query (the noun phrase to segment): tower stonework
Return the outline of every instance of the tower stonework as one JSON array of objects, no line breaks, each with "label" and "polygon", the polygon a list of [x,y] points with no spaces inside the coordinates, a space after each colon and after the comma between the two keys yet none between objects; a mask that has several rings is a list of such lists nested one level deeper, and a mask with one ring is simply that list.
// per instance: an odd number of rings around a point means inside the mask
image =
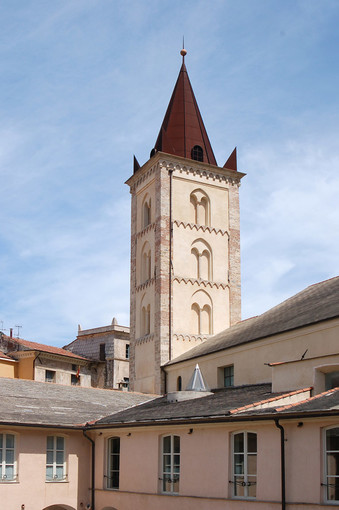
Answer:
[{"label": "tower stonework", "polygon": [[135,173],[128,181],[132,198],[131,231],[131,262],[130,383],[132,390],[148,393],[161,393],[165,391],[161,367],[165,363],[239,321],[241,317],[239,189],[240,180],[244,174],[237,171],[235,152],[228,160],[223,168],[218,167],[183,62],[177,82],[151,157],[142,167],[135,165]]}]

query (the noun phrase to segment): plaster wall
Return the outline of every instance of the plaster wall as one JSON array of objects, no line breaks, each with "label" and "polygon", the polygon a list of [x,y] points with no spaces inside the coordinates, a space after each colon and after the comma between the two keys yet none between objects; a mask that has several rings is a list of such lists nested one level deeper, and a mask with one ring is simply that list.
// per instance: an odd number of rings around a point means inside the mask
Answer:
[{"label": "plaster wall", "polygon": [[[272,421],[262,423],[257,422],[228,424],[192,425],[193,430],[190,435],[190,426],[157,427],[138,429],[115,429],[110,431],[104,430],[102,435],[96,438],[97,457],[96,484],[96,497],[99,510],[110,505],[119,510],[126,510],[130,508],[147,509],[211,509],[228,508],[236,510],[251,508],[258,509],[276,510],[281,508],[280,463],[280,432]],[[321,484],[323,480],[322,467],[322,439],[324,426],[339,424],[334,419],[306,421],[300,427],[300,420],[282,421],[286,434],[285,450],[286,454],[286,496],[289,509],[305,508],[328,508],[324,501],[325,496]],[[231,471],[231,442],[232,432],[251,431],[257,433],[257,496],[255,501],[237,500],[232,496]],[[180,436],[180,484],[179,495],[172,496],[161,494],[161,486],[159,486],[161,441],[162,435],[175,434]],[[106,490],[104,479],[106,464],[105,447],[108,437],[117,436],[121,438],[120,490]]]},{"label": "plaster wall", "polygon": [[[73,363],[47,358],[40,354],[38,359],[35,361],[34,374],[34,380],[41,382],[45,382],[46,370],[55,371],[55,383],[62,385],[71,385],[71,375],[75,375],[77,372],[77,370],[72,370],[72,365],[78,366],[76,358]],[[91,376],[89,371],[86,367],[82,366],[80,368],[80,386],[85,387],[91,387]]]},{"label": "plaster wall", "polygon": [[[16,437],[16,451],[18,480],[14,482],[0,483],[0,500],[5,503],[4,510],[19,510],[24,503],[26,510],[40,510],[51,505],[67,505],[77,510],[81,502],[84,509],[90,502],[90,495],[88,489],[90,482],[90,452],[89,443],[83,436],[81,432],[39,429],[41,430],[16,427],[7,429],[1,428],[1,432],[14,433]],[[62,435],[66,438],[67,482],[46,482],[46,444],[48,435]]]},{"label": "plaster wall", "polygon": [[33,380],[34,378],[34,367],[33,369],[34,357],[32,356],[28,357],[20,357],[18,360],[18,371],[17,369],[18,378],[22,379]]},{"label": "plaster wall", "polygon": [[15,378],[16,365],[17,363],[12,361],[0,360],[0,377],[13,378]]},{"label": "plaster wall", "polygon": [[[279,334],[260,340],[251,342],[207,355],[195,358],[172,365],[166,367],[168,386],[168,391],[175,391],[177,386],[177,377],[182,376],[182,388],[186,387],[196,364],[198,363],[206,382],[210,388],[223,387],[223,366],[234,365],[234,385],[262,383],[272,381],[272,368],[267,363],[291,361],[300,359],[306,350],[305,361],[296,362],[293,369],[296,373],[288,372],[288,368],[273,368],[277,375],[274,391],[290,391],[312,385],[314,381],[313,377],[312,362],[306,359],[326,356],[337,356],[338,349],[337,342],[339,331],[339,319],[335,319]],[[326,363],[331,364],[330,357]]]}]

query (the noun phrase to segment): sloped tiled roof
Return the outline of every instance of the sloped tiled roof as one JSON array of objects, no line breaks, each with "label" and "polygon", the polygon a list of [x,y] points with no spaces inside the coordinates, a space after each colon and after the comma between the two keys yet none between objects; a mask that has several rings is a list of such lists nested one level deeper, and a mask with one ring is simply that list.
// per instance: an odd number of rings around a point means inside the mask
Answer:
[{"label": "sloped tiled roof", "polygon": [[6,339],[13,343],[16,343],[23,347],[23,350],[29,350],[38,351],[65,356],[82,360],[86,360],[86,358],[73,353],[65,349],[57,347],[39,343],[25,340],[20,338],[13,338],[6,336],[8,335],[3,335]]},{"label": "sloped tiled roof", "polygon": [[79,426],[127,408],[147,401],[155,397],[150,395],[112,390],[57,385],[52,383],[46,383],[17,379],[0,378],[0,424],[15,424],[50,425],[70,427]]},{"label": "sloped tiled roof", "polygon": [[205,342],[181,355],[166,364],[169,365],[195,358],[274,335],[280,333],[302,327],[333,318],[339,317],[339,276],[334,278],[312,285],[261,315],[242,321],[212,337]]},{"label": "sloped tiled roof", "polygon": [[217,390],[211,395],[200,398],[187,400],[176,402],[168,402],[166,397],[161,397],[151,401],[141,406],[135,407],[101,419],[97,424],[122,423],[153,422],[167,420],[180,420],[199,417],[209,418],[215,416],[222,416],[229,415],[232,409],[252,403],[259,400],[267,399],[273,396],[270,384],[263,384],[259,385],[251,385]]},{"label": "sloped tiled roof", "polygon": [[15,361],[15,360],[6,354],[1,351],[0,352],[0,359],[2,359],[10,361]]}]

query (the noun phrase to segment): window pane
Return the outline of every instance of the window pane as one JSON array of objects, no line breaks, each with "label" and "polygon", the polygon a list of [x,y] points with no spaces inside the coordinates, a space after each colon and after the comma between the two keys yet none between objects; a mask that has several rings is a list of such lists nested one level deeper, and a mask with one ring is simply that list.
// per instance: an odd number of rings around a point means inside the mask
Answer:
[{"label": "window pane", "polygon": [[64,448],[64,438],[62,437],[57,437],[56,440],[56,446],[57,450],[63,450]]},{"label": "window pane", "polygon": [[339,501],[339,478],[329,477],[327,480],[327,485],[328,483],[327,490],[327,499],[331,501]]},{"label": "window pane", "polygon": [[56,454],[56,463],[59,464],[63,464],[64,462],[64,452],[62,451],[57,451]]},{"label": "window pane", "polygon": [[244,496],[245,493],[244,492],[245,487],[243,485],[244,481],[244,477],[242,476],[235,476],[234,479],[234,495],[237,496]]},{"label": "window pane", "polygon": [[173,492],[178,493],[179,491],[179,478],[178,476],[173,479]]},{"label": "window pane", "polygon": [[235,454],[234,457],[234,473],[237,474],[244,474],[244,455],[242,454]]},{"label": "window pane", "polygon": [[339,451],[339,428],[335,428],[326,431],[326,447],[327,451]]},{"label": "window pane", "polygon": [[111,452],[115,454],[119,454],[120,452],[120,438],[112,438],[111,441]]},{"label": "window pane", "polygon": [[249,475],[256,475],[257,471],[257,456],[255,455],[248,455],[247,458],[247,470]]},{"label": "window pane", "polygon": [[57,479],[62,479],[64,475],[64,473],[63,466],[57,466],[56,469],[56,473]]},{"label": "window pane", "polygon": [[49,450],[53,450],[54,446],[54,437],[52,436],[48,436],[47,439],[47,449]]},{"label": "window pane", "polygon": [[47,480],[51,480],[53,477],[53,467],[51,466],[46,466],[46,478]]},{"label": "window pane", "polygon": [[171,450],[171,437],[169,436],[163,438],[163,449],[164,453],[169,453]]},{"label": "window pane", "polygon": [[2,464],[0,464],[0,480],[2,477]]},{"label": "window pane", "polygon": [[328,476],[335,475],[339,475],[339,455],[338,453],[335,453],[331,454],[327,454],[327,474]]},{"label": "window pane", "polygon": [[252,497],[255,498],[256,496],[256,477],[249,476],[248,479],[248,497]]},{"label": "window pane", "polygon": [[14,450],[6,450],[6,463],[9,464],[13,464],[14,462]]},{"label": "window pane", "polygon": [[0,434],[0,448],[2,448],[3,444],[3,434]]},{"label": "window pane", "polygon": [[174,455],[174,459],[172,460],[174,460],[173,471],[175,473],[179,473],[180,469],[180,456],[178,455]]},{"label": "window pane", "polygon": [[174,453],[180,453],[180,438],[179,436],[175,436],[173,437],[174,447]]},{"label": "window pane", "polygon": [[119,488],[119,472],[113,472],[111,476],[112,480],[112,488]]},{"label": "window pane", "polygon": [[9,448],[14,448],[14,435],[10,434],[7,434],[6,437],[6,447]]},{"label": "window pane", "polygon": [[111,462],[112,470],[119,470],[119,457],[118,455],[114,455],[112,458]]},{"label": "window pane", "polygon": [[169,472],[171,471],[171,456],[169,455],[164,455],[163,458],[163,471],[168,473]]},{"label": "window pane", "polygon": [[234,452],[244,452],[244,434],[242,433],[238,434],[235,434],[234,437]]},{"label": "window pane", "polygon": [[8,480],[13,480],[14,478],[14,466],[8,466],[8,464],[5,468],[5,475]]},{"label": "window pane", "polygon": [[2,458],[2,449],[0,449],[0,462],[1,464],[3,459]]},{"label": "window pane", "polygon": [[248,442],[247,440],[248,446],[248,452],[257,452],[257,435],[254,433],[249,433],[247,434]]},{"label": "window pane", "polygon": [[46,463],[49,464],[53,464],[53,451],[47,451],[46,458]]}]

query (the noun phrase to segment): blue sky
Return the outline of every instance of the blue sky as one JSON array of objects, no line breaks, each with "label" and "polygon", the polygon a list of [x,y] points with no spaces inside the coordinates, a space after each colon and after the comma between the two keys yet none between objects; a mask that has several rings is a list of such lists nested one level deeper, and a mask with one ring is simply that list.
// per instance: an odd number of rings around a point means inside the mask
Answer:
[{"label": "blue sky", "polygon": [[184,34],[187,52],[186,63],[195,94],[219,165],[223,165],[235,145],[238,149],[238,168],[247,173],[241,185],[241,221],[243,318],[261,313],[310,284],[339,274],[339,109],[338,90],[339,4],[337,0],[216,0],[212,1],[66,0],[51,2],[47,0],[4,0],[0,6],[0,62],[1,66],[0,139],[0,329],[22,325],[20,337],[62,346],[75,338],[79,322],[84,329],[109,324],[115,315],[120,324],[129,325],[129,268],[130,196],[124,181],[132,174],[133,153],[144,164],[156,139],[181,63],[180,51]]}]

